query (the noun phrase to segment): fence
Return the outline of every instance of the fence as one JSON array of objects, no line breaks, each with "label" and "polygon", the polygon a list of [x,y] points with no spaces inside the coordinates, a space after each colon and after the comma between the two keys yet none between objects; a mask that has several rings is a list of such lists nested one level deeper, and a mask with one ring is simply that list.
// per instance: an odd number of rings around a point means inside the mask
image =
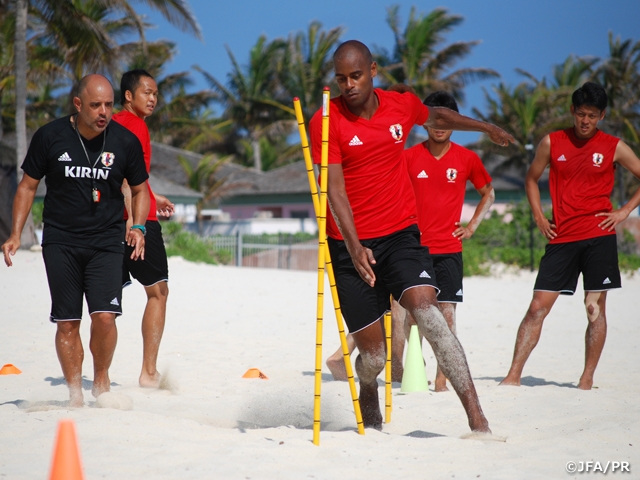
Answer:
[{"label": "fence", "polygon": [[251,235],[238,232],[236,235],[229,236],[217,235],[206,238],[213,244],[215,249],[225,252],[229,258],[229,264],[240,266],[300,270],[308,270],[313,271],[317,269],[317,255],[318,243],[317,239],[309,239],[309,235],[302,236],[293,234],[263,235]]}]

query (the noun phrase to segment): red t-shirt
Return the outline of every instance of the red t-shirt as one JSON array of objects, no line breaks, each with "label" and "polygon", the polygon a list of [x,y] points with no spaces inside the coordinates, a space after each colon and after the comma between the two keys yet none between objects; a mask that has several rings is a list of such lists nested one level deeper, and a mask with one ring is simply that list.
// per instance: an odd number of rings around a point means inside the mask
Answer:
[{"label": "red t-shirt", "polygon": [[462,242],[451,234],[458,228],[455,223],[460,221],[465,195],[467,180],[471,181],[477,190],[491,183],[491,178],[477,154],[451,141],[449,149],[440,160],[436,159],[422,143],[403,151],[403,157],[416,196],[419,225],[422,245],[428,246],[430,253],[437,254],[457,253],[462,251]]},{"label": "red t-shirt", "polygon": [[[332,98],[329,115],[329,164],[342,164],[346,191],[353,214],[358,238],[367,239],[383,237],[417,223],[415,196],[401,159],[401,154],[412,126],[426,123],[430,110],[412,93],[403,94],[375,89],[380,105],[371,119],[366,120],[351,113],[342,97]],[[321,159],[321,141],[322,113],[320,109],[310,121],[310,138],[314,162],[319,164]],[[343,239],[334,219],[328,209],[327,222],[327,235],[335,239]]]},{"label": "red t-shirt", "polygon": [[615,234],[597,227],[603,218],[594,216],[597,213],[613,211],[610,196],[614,186],[614,155],[619,139],[599,130],[591,139],[581,140],[576,137],[573,128],[550,133],[550,172],[549,183],[553,209],[553,222],[556,226],[557,237],[548,242],[552,244],[571,242]]},{"label": "red t-shirt", "polygon": [[[112,119],[125,127],[137,136],[142,146],[147,174],[150,172],[151,150],[151,145],[149,131],[143,119],[132,113],[127,110],[123,110],[113,115]],[[156,212],[157,208],[155,197],[147,180],[147,184],[150,200],[150,207],[147,221],[158,221]],[[125,208],[124,215],[125,220],[129,217]]]}]

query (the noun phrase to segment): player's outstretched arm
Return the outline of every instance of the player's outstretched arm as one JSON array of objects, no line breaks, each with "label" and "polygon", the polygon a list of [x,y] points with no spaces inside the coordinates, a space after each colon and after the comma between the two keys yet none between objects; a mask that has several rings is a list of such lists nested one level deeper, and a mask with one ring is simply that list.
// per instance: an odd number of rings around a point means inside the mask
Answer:
[{"label": "player's outstretched arm", "polygon": [[373,287],[376,279],[373,271],[370,265],[376,263],[371,250],[362,246],[359,240],[356,229],[352,211],[349,202],[346,191],[342,166],[341,164],[330,164],[328,167],[328,196],[330,208],[342,235],[355,267],[362,279],[368,284]]},{"label": "player's outstretched arm", "polygon": [[474,131],[484,133],[488,135],[491,141],[501,146],[506,146],[510,143],[515,143],[514,137],[498,126],[462,115],[454,111],[444,107],[429,107],[429,118],[423,127],[427,127],[445,130]]},{"label": "player's outstretched arm", "polygon": [[36,191],[40,181],[24,174],[22,180],[18,186],[14,200],[12,214],[12,231],[10,236],[5,243],[1,246],[3,253],[5,262],[8,267],[12,266],[11,256],[15,254],[21,244],[20,239],[22,232],[32,206],[35,197]]},{"label": "player's outstretched arm", "polygon": [[491,183],[489,183],[477,190],[482,197],[475,210],[472,218],[466,226],[461,226],[460,222],[456,222],[457,229],[453,233],[453,235],[461,240],[471,238],[489,210],[494,202],[495,198],[495,193]]},{"label": "player's outstretched arm", "polygon": [[550,163],[550,138],[547,134],[541,141],[537,148],[535,156],[525,178],[525,188],[527,196],[533,215],[535,221],[542,234],[548,239],[554,239],[558,234],[555,232],[556,226],[549,221],[545,216],[542,208],[539,189],[538,182],[545,169]]},{"label": "player's outstretched arm", "polygon": [[[596,214],[596,216],[604,217],[602,222],[598,226],[604,230],[613,231],[616,226],[627,218],[631,212],[640,205],[640,188],[638,188],[630,200],[620,208],[611,212],[605,212]],[[618,143],[614,156],[614,161],[621,165],[632,173],[636,178],[640,179],[640,160],[629,146],[621,140]]]}]

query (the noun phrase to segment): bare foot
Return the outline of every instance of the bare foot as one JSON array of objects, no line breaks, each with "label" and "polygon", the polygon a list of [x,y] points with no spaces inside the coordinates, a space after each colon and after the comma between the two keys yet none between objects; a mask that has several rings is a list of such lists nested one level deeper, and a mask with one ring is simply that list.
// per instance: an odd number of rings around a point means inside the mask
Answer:
[{"label": "bare foot", "polygon": [[73,408],[79,408],[84,406],[84,402],[83,395],[81,388],[79,389],[71,389],[70,387],[70,395],[69,406]]},{"label": "bare foot", "polygon": [[509,375],[503,379],[499,384],[500,385],[515,386],[520,386],[520,378],[511,378]]},{"label": "bare foot", "polygon": [[377,383],[373,386],[364,386],[361,382],[359,399],[363,421],[364,427],[367,428],[372,428],[382,431],[382,416],[378,398]]},{"label": "bare foot", "polygon": [[447,380],[446,376],[440,371],[439,367],[436,374],[434,390],[436,392],[444,392],[449,391],[448,387],[446,385]]},{"label": "bare foot", "polygon": [[437,380],[435,383],[434,391],[437,392],[448,392],[449,390],[447,386],[446,385],[446,381],[443,383],[439,383]]},{"label": "bare foot", "polygon": [[578,389],[587,390],[591,390],[593,386],[593,378],[586,378],[586,379],[581,377],[581,378],[577,386]]},{"label": "bare foot", "polygon": [[472,432],[483,433],[491,434],[492,433],[489,427],[488,422],[483,414],[478,420],[470,421],[469,424]]},{"label": "bare foot", "polygon": [[148,373],[143,371],[139,378],[139,383],[140,387],[147,388],[159,388],[161,382],[161,378],[162,378],[161,374],[157,371],[153,375],[149,375]]},{"label": "bare foot", "polygon": [[336,356],[331,356],[326,360],[326,364],[333,376],[334,380],[339,381],[347,381],[348,379],[343,357],[341,354],[338,358],[333,358]]},{"label": "bare foot", "polygon": [[99,397],[103,393],[110,391],[110,380],[107,373],[99,376],[97,375],[95,376],[92,389],[92,394],[95,398]]}]

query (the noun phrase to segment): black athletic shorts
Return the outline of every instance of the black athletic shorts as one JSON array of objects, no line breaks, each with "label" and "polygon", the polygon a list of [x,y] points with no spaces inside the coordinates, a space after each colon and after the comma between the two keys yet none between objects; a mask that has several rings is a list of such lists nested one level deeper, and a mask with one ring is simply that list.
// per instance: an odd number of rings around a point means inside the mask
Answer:
[{"label": "black athletic shorts", "polygon": [[130,275],[141,283],[142,285],[147,287],[163,281],[168,281],[168,269],[167,256],[162,236],[161,227],[159,221],[147,221],[145,224],[146,230],[144,256],[144,260],[133,260],[130,258],[135,248],[125,245],[124,261],[122,265],[122,285],[127,286],[132,283]]},{"label": "black athletic shorts", "polygon": [[448,303],[462,303],[463,299],[463,263],[462,252],[448,254],[431,254],[437,283],[440,291],[437,297],[439,302]]},{"label": "black athletic shorts", "polygon": [[580,241],[557,244],[548,244],[541,260],[539,271],[535,284],[534,290],[557,292],[567,295],[571,295],[575,292],[580,272],[583,276],[583,285],[584,291],[605,291],[621,287],[621,279],[618,265],[617,246],[617,238],[615,234]]},{"label": "black athletic shorts", "polygon": [[328,242],[337,285],[341,309],[350,332],[353,333],[363,329],[381,318],[390,307],[390,295],[400,301],[403,292],[412,287],[425,285],[432,287],[438,291],[432,262],[427,248],[420,245],[420,234],[417,226],[414,225],[384,237],[360,241],[362,245],[372,250],[376,263],[372,268],[376,276],[376,282],[373,288],[362,280],[354,266],[344,241],[329,238]]},{"label": "black athletic shorts", "polygon": [[51,322],[70,320],[82,320],[83,295],[87,302],[89,313],[106,312],[114,313],[118,316],[122,314],[121,302],[122,296],[121,269],[123,254],[98,250],[58,244],[45,244],[42,249],[52,302],[50,318]]}]

